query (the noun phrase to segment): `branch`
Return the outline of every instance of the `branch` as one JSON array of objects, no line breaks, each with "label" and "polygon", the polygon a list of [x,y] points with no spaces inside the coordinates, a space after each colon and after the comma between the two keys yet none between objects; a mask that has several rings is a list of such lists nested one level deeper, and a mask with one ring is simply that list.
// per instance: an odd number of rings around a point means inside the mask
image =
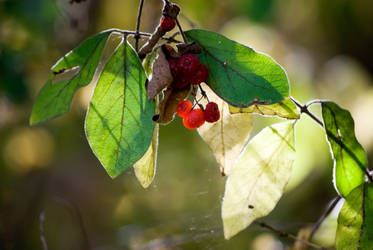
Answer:
[{"label": "branch", "polygon": [[303,244],[307,245],[316,249],[319,249],[326,250],[326,248],[322,246],[317,245],[308,241],[301,239],[292,234],[285,232],[284,232],[269,225],[263,222],[255,221],[254,223],[261,227],[265,228],[279,235],[280,237],[284,237],[292,239],[296,241],[302,242]]},{"label": "branch", "polygon": [[144,0],[140,0],[140,2],[137,16],[136,31],[134,38],[135,38],[135,49],[137,53],[138,50],[138,45],[139,37],[140,39],[139,33],[141,18],[142,11]]},{"label": "branch", "polygon": [[39,227],[40,237],[42,244],[43,250],[48,250],[48,246],[45,238],[44,227],[45,215],[45,211],[42,211],[39,217]]},{"label": "branch", "polygon": [[[321,101],[319,100],[312,101],[307,104],[303,105],[301,104],[296,100],[292,97],[289,98],[299,107],[299,108],[301,112],[306,114],[319,124],[321,127],[325,128],[323,122],[312,113],[308,110],[308,107],[313,104],[316,103],[321,103]],[[369,182],[373,182],[373,176],[372,176],[367,168],[365,168],[365,174],[367,177]]]},{"label": "branch", "polygon": [[[166,32],[159,24],[151,35],[149,39],[143,47],[139,50],[138,55],[141,60],[145,58],[146,55],[152,51],[154,47],[158,42],[166,33]],[[163,16],[168,16],[176,20],[177,16],[180,12],[180,8],[175,4],[174,4],[169,1],[164,1],[164,5],[163,10],[162,12]]]},{"label": "branch", "polygon": [[295,106],[298,106],[301,112],[301,113],[305,113],[306,114],[315,121],[322,127],[324,127],[324,126],[323,122],[312,113],[308,110],[308,106],[307,105],[303,105],[301,104],[296,100],[292,97],[289,98],[297,105]]},{"label": "branch", "polygon": [[318,220],[314,225],[312,228],[310,236],[311,240],[313,236],[322,223],[325,219],[332,211],[341,199],[343,197],[339,196],[329,202],[324,212]]}]

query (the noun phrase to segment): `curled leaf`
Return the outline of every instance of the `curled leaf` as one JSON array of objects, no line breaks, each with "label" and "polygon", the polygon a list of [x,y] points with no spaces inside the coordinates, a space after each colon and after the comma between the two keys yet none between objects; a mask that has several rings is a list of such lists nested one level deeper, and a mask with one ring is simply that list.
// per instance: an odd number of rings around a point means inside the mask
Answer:
[{"label": "curled leaf", "polygon": [[198,54],[202,53],[202,48],[198,43],[194,42],[190,42],[185,44],[186,43],[177,44],[178,52],[182,55],[187,53]]},{"label": "curled leaf", "polygon": [[190,90],[190,86],[187,87],[182,89],[173,88],[169,88],[164,92],[164,96],[162,101],[160,102],[159,107],[159,114],[154,116],[153,121],[163,124],[167,124],[173,120],[176,112],[177,106],[178,105],[180,101],[184,100],[189,94]]},{"label": "curled leaf", "polygon": [[156,124],[154,129],[152,141],[147,151],[143,157],[137,162],[134,165],[135,174],[142,187],[145,188],[149,187],[149,186],[153,180],[156,172],[157,154],[158,146],[158,142],[159,126],[160,125]]},{"label": "curled leaf", "polygon": [[171,46],[167,44],[163,44],[161,47],[161,48],[167,59],[173,58],[177,58],[179,57],[179,53]]},{"label": "curled leaf", "polygon": [[169,64],[162,50],[159,50],[158,54],[154,61],[152,69],[152,73],[149,81],[147,87],[147,95],[148,101],[152,99],[165,88],[169,86],[172,83],[173,79],[170,69]]}]

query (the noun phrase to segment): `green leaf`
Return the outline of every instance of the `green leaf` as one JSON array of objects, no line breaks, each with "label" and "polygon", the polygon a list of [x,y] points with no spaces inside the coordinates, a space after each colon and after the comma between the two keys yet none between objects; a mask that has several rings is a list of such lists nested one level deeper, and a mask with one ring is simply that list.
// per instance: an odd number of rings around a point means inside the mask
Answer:
[{"label": "green leaf", "polygon": [[[220,120],[214,123],[206,123],[197,130],[201,137],[208,145],[213,152],[221,168],[224,175],[229,175],[244,145],[248,140],[252,126],[252,115],[247,113],[231,115],[229,111],[228,104],[212,92],[210,88],[206,84],[202,84],[201,86],[208,96],[209,100],[218,104],[220,113]],[[206,107],[207,101],[204,97],[200,102],[204,106]],[[197,100],[201,99],[202,95],[198,91]]]},{"label": "green leaf", "polygon": [[41,90],[34,104],[30,120],[31,125],[37,124],[56,117],[65,113],[70,109],[71,101],[76,91],[81,87],[88,85],[92,80],[101,57],[101,54],[105,44],[111,32],[110,30],[95,35],[85,41],[78,47],[68,53],[63,57],[52,67],[50,76],[47,82]]},{"label": "green leaf", "polygon": [[295,160],[294,135],[294,122],[284,122],[275,124],[265,128],[251,140],[244,150],[234,167],[227,181],[225,191],[222,208],[222,215],[225,238],[230,238],[250,225],[255,219],[265,216],[271,212],[281,197],[289,180],[293,164]]},{"label": "green leaf", "polygon": [[348,111],[341,108],[336,104],[332,102],[322,102],[322,113],[327,137],[334,162],[334,183],[337,190],[343,197],[348,196],[349,192],[361,184],[366,180],[364,176],[367,163],[367,158],[364,150],[357,140],[354,133],[354,122],[352,116]]},{"label": "green leaf", "polygon": [[270,105],[260,105],[256,104],[248,107],[246,108],[241,108],[237,107],[229,106],[229,110],[232,114],[243,113],[255,113],[266,116],[276,116],[288,119],[299,119],[300,115],[295,105],[290,99],[291,98],[287,98],[282,101],[278,103]]},{"label": "green leaf", "polygon": [[364,183],[350,192],[345,198],[345,202],[339,215],[336,239],[336,245],[337,249],[355,250],[360,249],[373,249],[373,183]]},{"label": "green leaf", "polygon": [[117,50],[108,62],[105,67],[96,86],[87,114],[85,125],[86,136],[93,151],[111,177],[114,178],[139,160],[146,152],[152,140],[154,128],[154,124],[152,118],[155,112],[155,102],[147,100],[145,86],[146,77],[140,61],[136,53],[128,42],[124,41]]},{"label": "green leaf", "polygon": [[145,188],[149,187],[153,180],[156,172],[157,158],[158,142],[159,126],[157,123],[153,134],[152,142],[148,149],[142,158],[137,162],[136,162],[134,166],[135,174],[137,178],[141,185]]},{"label": "green leaf", "polygon": [[282,67],[275,62],[272,58],[264,54],[256,52],[251,48],[231,40],[221,35],[211,31],[194,29],[184,32],[188,39],[196,42],[202,46],[203,52],[199,57],[202,63],[208,67],[210,72],[207,82],[214,92],[232,106],[241,107],[247,107],[253,104],[273,104],[279,102],[289,95],[289,86],[286,74]]}]

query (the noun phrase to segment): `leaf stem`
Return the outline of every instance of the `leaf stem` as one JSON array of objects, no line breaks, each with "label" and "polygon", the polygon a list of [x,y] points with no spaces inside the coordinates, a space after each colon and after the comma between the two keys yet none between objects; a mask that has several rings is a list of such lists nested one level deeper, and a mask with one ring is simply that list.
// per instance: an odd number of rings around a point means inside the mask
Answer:
[{"label": "leaf stem", "polygon": [[140,0],[140,1],[137,17],[136,28],[136,32],[134,37],[135,39],[135,49],[137,53],[138,51],[138,44],[140,36],[139,33],[141,18],[142,11],[143,7],[144,0]]},{"label": "leaf stem", "polygon": [[343,197],[339,196],[337,197],[336,197],[328,203],[328,204],[324,212],[318,220],[314,225],[312,228],[310,236],[310,238],[311,240],[314,234],[320,226],[325,219],[332,211],[338,203],[342,198]]},{"label": "leaf stem", "polygon": [[292,239],[296,241],[299,241],[307,245],[316,249],[319,249],[326,250],[326,248],[322,246],[317,245],[308,241],[301,239],[294,235],[280,230],[273,227],[265,223],[266,222],[255,221],[254,223],[261,227],[265,228],[277,234],[281,237],[286,237]]}]

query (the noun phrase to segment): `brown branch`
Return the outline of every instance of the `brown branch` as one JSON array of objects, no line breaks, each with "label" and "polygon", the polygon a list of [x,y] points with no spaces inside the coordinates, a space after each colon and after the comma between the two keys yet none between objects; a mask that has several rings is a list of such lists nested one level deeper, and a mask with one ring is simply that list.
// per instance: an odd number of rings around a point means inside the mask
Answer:
[{"label": "brown branch", "polygon": [[312,113],[308,110],[308,106],[300,104],[299,102],[292,97],[289,98],[297,105],[295,106],[298,106],[301,112],[301,113],[305,113],[306,114],[315,121],[322,127],[324,127],[324,125],[322,121]]},{"label": "brown branch", "polygon": [[[151,35],[149,39],[145,45],[139,50],[138,55],[141,60],[145,58],[146,55],[152,51],[154,47],[158,42],[166,33],[166,32],[159,24]],[[163,16],[168,16],[176,20],[178,13],[179,15],[180,9],[177,5],[172,3],[168,1],[164,1],[164,5],[163,10],[162,12]]]},{"label": "brown branch", "polygon": [[[309,106],[315,103],[322,103],[322,101],[318,100],[312,101],[307,104],[303,105],[296,100],[292,97],[289,98],[299,107],[299,108],[301,112],[306,114],[315,121],[322,127],[325,128],[325,127],[322,121],[311,112],[308,109]],[[365,167],[364,169],[366,177],[367,177],[369,182],[373,182],[373,177],[370,173],[368,169],[368,168]]]},{"label": "brown branch", "polygon": [[292,239],[296,241],[302,242],[303,244],[307,245],[316,249],[320,249],[325,250],[328,248],[323,247],[310,242],[299,238],[292,234],[282,231],[271,226],[263,222],[255,221],[254,223],[261,227],[265,228],[277,234],[281,237],[284,237]]},{"label": "brown branch", "polygon": [[41,212],[41,213],[39,217],[39,227],[40,237],[42,244],[43,250],[48,250],[48,246],[45,238],[44,227],[45,215],[45,211]]},{"label": "brown branch", "polygon": [[325,219],[332,211],[341,199],[343,197],[339,196],[329,202],[324,212],[318,220],[314,225],[312,228],[310,236],[311,240],[313,236],[322,223]]}]

